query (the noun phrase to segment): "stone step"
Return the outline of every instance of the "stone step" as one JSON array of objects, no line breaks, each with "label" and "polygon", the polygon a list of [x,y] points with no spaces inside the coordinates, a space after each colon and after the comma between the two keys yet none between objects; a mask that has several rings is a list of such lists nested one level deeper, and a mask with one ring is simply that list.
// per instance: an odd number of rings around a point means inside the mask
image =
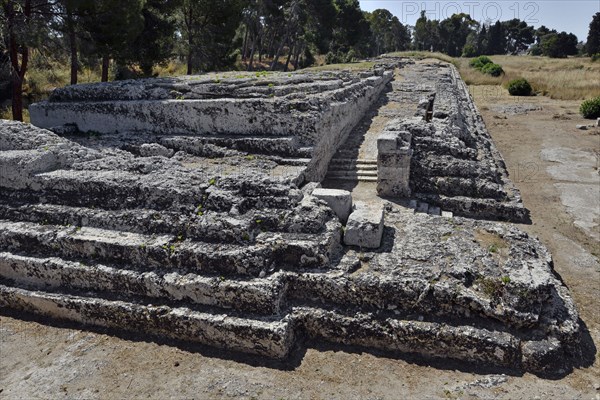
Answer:
[{"label": "stone step", "polygon": [[[200,240],[208,242],[241,242],[241,238],[244,233],[251,234],[254,228],[254,223],[253,215],[234,217],[226,213],[221,213],[200,208],[190,211],[187,215],[180,212],[145,209],[107,210],[95,208],[79,207],[51,204],[27,204],[17,205],[0,200],[0,219],[37,223],[47,225],[58,225],[80,227],[88,227],[145,234],[166,234]],[[185,221],[181,216],[186,216]]]},{"label": "stone step", "polygon": [[133,265],[147,271],[158,269],[177,269],[183,272],[207,275],[225,275],[258,276],[273,272],[277,268],[291,269],[323,267],[328,261],[329,254],[339,241],[339,232],[334,229],[340,222],[332,222],[329,226],[328,232],[321,236],[296,234],[280,234],[264,233],[258,236],[256,243],[244,245],[197,242],[187,239],[170,235],[148,235],[86,227],[67,227],[52,225],[40,225],[22,222],[0,221],[0,249],[16,253],[41,256],[55,256],[66,259],[88,262],[104,262],[114,264]]},{"label": "stone step", "polygon": [[280,311],[285,289],[281,273],[277,273],[267,278],[258,278],[246,280],[217,277],[207,277],[170,271],[159,270],[144,272],[131,267],[125,268],[95,263],[85,264],[54,257],[42,257],[22,256],[0,251],[0,278],[10,280],[21,286],[25,285],[40,290],[85,291],[94,291],[160,299],[160,301],[180,301],[184,304],[191,303],[241,311],[257,314],[275,314]]},{"label": "stone step", "polygon": [[298,232],[298,222],[303,228],[302,233],[321,234],[329,216],[324,212],[314,212],[309,215],[294,215],[293,210],[283,210],[265,208],[251,211],[242,215],[233,216],[228,213],[222,213],[198,207],[188,213],[142,209],[106,210],[94,208],[78,207],[50,204],[17,204],[4,201],[0,197],[0,219],[44,224],[80,227],[88,227],[145,234],[167,234],[207,242],[236,243],[247,243],[243,236],[248,235],[252,241],[257,233],[262,231],[283,232]]},{"label": "stone step", "polygon": [[227,314],[196,311],[186,307],[173,307],[162,305],[143,304],[122,296],[122,300],[112,300],[88,296],[45,291],[36,291],[0,284],[0,304],[3,308],[63,320],[73,321],[87,325],[100,326],[118,330],[151,335],[189,342],[199,343],[223,349],[249,353],[279,359],[286,358],[294,342],[294,329],[289,319],[261,318],[257,319],[234,317]]},{"label": "stone step", "polygon": [[296,152],[297,156],[303,158],[312,159],[314,147],[301,147],[296,150]]},{"label": "stone step", "polygon": [[375,177],[363,176],[339,176],[331,177],[327,176],[327,179],[330,180],[351,181],[356,181],[373,182],[377,182],[377,178]]},{"label": "stone step", "polygon": [[359,165],[375,165],[377,164],[377,160],[369,159],[359,159],[355,158],[339,157],[333,157],[330,163],[337,164],[345,164],[350,165],[354,164]]},{"label": "stone step", "polygon": [[377,165],[369,165],[365,164],[361,165],[353,164],[330,164],[328,171],[356,171],[360,172],[361,171],[366,172],[373,171],[377,171]]},{"label": "stone step", "polygon": [[413,175],[411,170],[411,184],[414,188],[414,192],[429,193],[446,196],[466,196],[474,199],[479,198],[487,198],[499,200],[506,200],[507,195],[503,188],[500,184],[494,183],[487,180],[476,178],[446,177],[448,176],[425,176]]},{"label": "stone step", "polygon": [[566,336],[562,342],[553,337],[501,330],[444,320],[437,321],[423,320],[422,316],[415,318],[402,318],[387,312],[382,313],[346,312],[340,310],[310,306],[294,306],[289,314],[282,317],[242,317],[196,308],[149,304],[148,299],[123,296],[105,299],[92,292],[74,294],[48,290],[33,290],[0,281],[0,306],[4,309],[92,326],[99,326],[111,329],[200,344],[278,359],[285,359],[295,345],[296,331],[300,331],[314,342],[322,341],[401,353],[417,353],[428,356],[445,357],[473,362],[474,356],[473,349],[477,349],[475,360],[483,365],[499,366],[535,372],[542,372],[560,365],[560,358],[574,351],[577,345],[576,338]]},{"label": "stone step", "polygon": [[501,178],[499,171],[481,167],[481,162],[474,160],[465,160],[447,156],[438,156],[428,155],[411,164],[411,172],[417,176],[442,177],[452,177],[456,178],[497,180]]},{"label": "stone step", "polygon": [[300,142],[298,136],[253,136],[231,135],[200,135],[196,136],[167,136],[159,138],[158,141],[162,145],[177,151],[184,151],[190,154],[204,156],[203,146],[207,145],[213,145],[235,150],[256,154],[276,154],[282,156],[293,156],[298,154],[297,150],[300,146]]},{"label": "stone step", "polygon": [[163,186],[164,176],[155,176],[108,170],[102,171],[78,170],[56,170],[34,176],[29,184],[35,190],[18,190],[4,187],[0,197],[13,201],[17,200],[32,203],[51,203],[55,204],[108,209],[139,208],[147,208],[161,210],[172,208],[180,210],[186,208],[191,210],[202,204],[205,209],[217,211],[228,211],[238,203],[240,213],[254,208],[269,208],[288,209],[297,203],[297,199],[290,195],[290,189],[281,185],[269,185],[247,182],[235,185],[226,179],[221,180],[218,187],[211,184],[211,179],[198,176],[188,177],[179,183],[174,177],[168,188]]},{"label": "stone step", "polygon": [[332,178],[340,176],[361,177],[377,177],[377,171],[368,171],[370,170],[365,171],[361,170],[357,171],[347,170],[329,170],[327,173],[327,177],[331,177]]}]

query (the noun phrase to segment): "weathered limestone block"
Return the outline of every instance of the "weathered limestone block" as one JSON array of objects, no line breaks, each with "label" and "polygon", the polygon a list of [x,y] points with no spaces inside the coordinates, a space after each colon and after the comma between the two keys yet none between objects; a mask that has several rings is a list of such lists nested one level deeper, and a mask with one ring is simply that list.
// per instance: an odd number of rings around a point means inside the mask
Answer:
[{"label": "weathered limestone block", "polygon": [[350,192],[345,190],[332,189],[318,188],[313,191],[312,195],[326,202],[340,219],[342,223],[346,223],[351,212],[352,208],[352,197]]},{"label": "weathered limestone block", "polygon": [[166,147],[159,144],[154,143],[152,144],[142,144],[140,147],[140,155],[147,157],[155,156],[168,157],[172,156],[174,154],[174,150],[166,148]]},{"label": "weathered limestone block", "polygon": [[384,223],[384,209],[380,206],[367,205],[363,203],[357,202],[355,211],[349,216],[344,236],[344,243],[347,245],[358,246],[362,248],[370,248],[374,249],[380,247],[383,233]]},{"label": "weathered limestone block", "polygon": [[378,174],[377,193],[381,196],[406,197],[410,195],[410,171],[411,159],[413,151],[410,147],[411,134],[408,132],[385,130],[378,138],[377,144],[378,148]]}]

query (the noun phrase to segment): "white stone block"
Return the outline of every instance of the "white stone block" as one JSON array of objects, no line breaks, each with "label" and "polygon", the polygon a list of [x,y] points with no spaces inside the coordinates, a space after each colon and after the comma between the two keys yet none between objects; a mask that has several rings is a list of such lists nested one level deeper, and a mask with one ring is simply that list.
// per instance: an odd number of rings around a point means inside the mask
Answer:
[{"label": "white stone block", "polygon": [[351,193],[348,191],[335,189],[317,188],[313,190],[312,195],[317,198],[326,202],[344,224],[347,222],[352,209],[352,200]]},{"label": "white stone block", "polygon": [[363,204],[357,204],[357,208],[349,217],[344,236],[344,243],[347,245],[358,246],[362,248],[370,248],[374,249],[380,247],[383,234],[384,222],[384,211],[382,206],[367,206]]},{"label": "white stone block", "polygon": [[453,217],[453,213],[449,211],[442,211],[441,213],[442,217],[448,218],[452,218]]}]

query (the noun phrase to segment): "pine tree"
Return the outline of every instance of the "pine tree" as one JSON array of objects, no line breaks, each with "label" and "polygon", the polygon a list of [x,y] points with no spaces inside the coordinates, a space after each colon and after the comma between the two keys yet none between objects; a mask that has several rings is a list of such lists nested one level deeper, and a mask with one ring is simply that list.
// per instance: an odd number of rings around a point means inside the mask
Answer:
[{"label": "pine tree", "polygon": [[488,32],[488,38],[487,49],[486,54],[491,55],[497,55],[506,53],[506,36],[504,28],[501,22],[497,21],[495,24],[490,26]]},{"label": "pine tree", "polygon": [[132,0],[128,1],[114,0],[99,0],[88,3],[82,10],[83,16],[82,22],[85,30],[89,33],[97,54],[102,58],[102,65],[101,80],[104,82],[108,81],[108,72],[110,59],[127,59],[131,43],[137,38],[144,28],[144,20],[142,13],[143,0]]},{"label": "pine tree", "polygon": [[587,54],[591,56],[600,53],[600,11],[594,15],[594,16],[589,26],[589,30],[587,39],[586,48]]}]

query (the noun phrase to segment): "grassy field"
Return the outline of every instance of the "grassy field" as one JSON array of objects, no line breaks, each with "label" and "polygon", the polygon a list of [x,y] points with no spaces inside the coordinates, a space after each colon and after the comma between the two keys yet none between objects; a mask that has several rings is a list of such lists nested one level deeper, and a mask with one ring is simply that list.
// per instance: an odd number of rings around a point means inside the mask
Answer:
[{"label": "grassy field", "polygon": [[501,85],[506,86],[510,80],[522,77],[528,80],[538,95],[544,95],[554,99],[573,100],[582,100],[600,96],[600,61],[592,62],[590,58],[551,59],[547,57],[531,56],[489,56],[494,62],[501,65],[505,74],[499,77],[494,77],[484,74],[469,66],[470,58],[453,58],[440,53],[418,52],[402,52],[394,54],[405,56],[413,56],[419,58],[434,58],[453,63],[458,69],[464,81],[469,85]]},{"label": "grassy field", "polygon": [[532,56],[492,56],[491,59],[502,66],[505,72],[503,76],[495,78],[480,73],[468,65],[469,59],[457,59],[461,75],[467,84],[473,85],[486,84],[505,84],[510,80],[521,77],[527,79],[537,93],[554,99],[573,100],[582,100],[600,96],[600,61],[592,62],[590,58],[551,59],[546,57]]}]

